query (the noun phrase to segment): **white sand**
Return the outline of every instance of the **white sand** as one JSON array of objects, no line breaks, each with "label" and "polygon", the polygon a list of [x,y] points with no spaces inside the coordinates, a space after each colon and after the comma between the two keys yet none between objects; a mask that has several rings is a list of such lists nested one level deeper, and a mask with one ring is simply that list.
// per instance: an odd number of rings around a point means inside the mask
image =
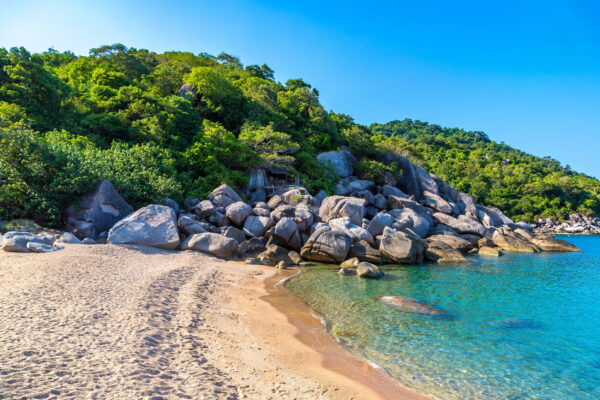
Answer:
[{"label": "white sand", "polygon": [[[32,398],[123,399],[323,399],[376,398],[380,396],[367,387],[323,367],[323,356],[294,337],[299,332],[286,317],[260,298],[265,295],[263,280],[275,273],[276,269],[223,262],[197,253],[165,251],[147,248],[129,248],[110,245],[74,245],[57,252],[46,254],[21,254],[0,252],[0,399]],[[399,398],[407,398],[405,392],[398,392]]]}]

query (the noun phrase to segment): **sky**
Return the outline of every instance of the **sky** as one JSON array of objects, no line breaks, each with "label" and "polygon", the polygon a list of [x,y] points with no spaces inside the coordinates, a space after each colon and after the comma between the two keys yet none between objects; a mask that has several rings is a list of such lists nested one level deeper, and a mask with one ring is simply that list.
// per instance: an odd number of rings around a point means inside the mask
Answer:
[{"label": "sky", "polygon": [[321,101],[326,108],[349,115],[362,124],[408,118],[469,130],[485,131],[490,138],[538,156],[551,156],[578,171],[600,178],[600,2],[588,1],[371,1],[255,1],[249,0],[171,1],[1,0],[0,47],[22,46],[33,52],[43,51],[51,47],[59,51],[70,50],[79,55],[87,55],[90,48],[113,43],[160,52],[170,50],[205,52],[216,55],[222,51],[240,57],[244,64],[269,64],[279,81],[301,77],[319,90]]}]

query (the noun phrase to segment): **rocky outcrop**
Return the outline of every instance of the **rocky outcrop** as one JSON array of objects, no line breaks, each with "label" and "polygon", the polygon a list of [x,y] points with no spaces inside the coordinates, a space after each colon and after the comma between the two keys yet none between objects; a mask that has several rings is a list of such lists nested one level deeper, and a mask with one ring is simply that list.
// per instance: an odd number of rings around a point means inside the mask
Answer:
[{"label": "rocky outcrop", "polygon": [[536,232],[544,234],[550,233],[563,234],[600,234],[600,218],[584,216],[580,214],[576,213],[570,215],[568,219],[562,222],[556,221],[550,218],[539,218],[535,224],[532,227]]},{"label": "rocky outcrop", "polygon": [[493,243],[498,247],[507,252],[528,253],[534,253],[542,251],[539,247],[517,233],[505,228],[501,228],[493,232],[492,239]]},{"label": "rocky outcrop", "polygon": [[69,207],[66,212],[66,230],[73,233],[81,239],[86,237],[95,238],[101,233],[107,231],[118,221],[133,212],[133,208],[123,199],[108,180],[103,180],[94,191],[83,198],[79,204],[75,204]]},{"label": "rocky outcrop", "polygon": [[581,250],[567,241],[561,240],[549,235],[544,236],[539,236],[530,238],[531,243],[539,248],[544,251],[551,252],[580,252]]},{"label": "rocky outcrop", "polygon": [[252,208],[247,204],[241,201],[237,201],[228,205],[225,210],[225,214],[235,225],[239,226],[243,226],[246,218],[252,214]]},{"label": "rocky outcrop", "polygon": [[319,210],[319,216],[324,222],[328,222],[333,219],[344,217],[350,218],[351,222],[356,225],[362,225],[362,220],[366,213],[365,203],[366,203],[364,199],[351,197],[339,196],[331,196],[326,198],[325,198]]},{"label": "rocky outcrop", "polygon": [[424,252],[424,259],[435,262],[440,264],[447,263],[464,263],[468,261],[461,252],[452,248],[451,246],[444,242],[436,240],[427,241],[427,246]]},{"label": "rocky outcrop", "polygon": [[226,184],[223,184],[215,189],[209,194],[208,199],[210,201],[217,207],[226,207],[234,203],[238,202],[242,202],[241,198],[231,187]]},{"label": "rocky outcrop", "polygon": [[138,210],[134,213],[120,221],[111,228],[108,235],[108,242],[114,244],[133,244],[142,245],[166,249],[176,249],[180,243],[179,233],[177,227],[177,221],[175,211],[170,207],[159,205],[150,205]]}]

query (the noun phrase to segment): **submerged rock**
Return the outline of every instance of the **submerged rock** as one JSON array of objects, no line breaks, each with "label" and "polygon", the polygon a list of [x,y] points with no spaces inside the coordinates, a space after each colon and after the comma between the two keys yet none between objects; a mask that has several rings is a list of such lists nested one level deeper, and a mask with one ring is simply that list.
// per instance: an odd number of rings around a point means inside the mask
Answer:
[{"label": "submerged rock", "polygon": [[549,236],[541,236],[533,237],[530,241],[544,251],[553,252],[582,252],[579,248],[568,242],[560,239],[558,239],[552,236],[548,235]]},{"label": "submerged rock", "polygon": [[503,253],[497,248],[485,246],[481,246],[483,247],[479,248],[478,253],[480,256],[499,257],[503,255]]},{"label": "submerged rock", "polygon": [[358,277],[364,278],[375,279],[379,279],[384,276],[384,272],[379,270],[377,266],[371,263],[367,262],[360,262],[356,268],[356,273]]},{"label": "submerged rock", "polygon": [[397,308],[403,311],[412,313],[416,313],[429,316],[438,316],[446,314],[444,311],[433,306],[427,304],[420,301],[404,297],[394,296],[384,296],[377,299],[379,301],[384,304]]},{"label": "submerged rock", "polygon": [[504,329],[541,329],[544,327],[543,324],[537,321],[530,319],[511,318],[507,319],[496,321],[492,324],[497,328]]}]

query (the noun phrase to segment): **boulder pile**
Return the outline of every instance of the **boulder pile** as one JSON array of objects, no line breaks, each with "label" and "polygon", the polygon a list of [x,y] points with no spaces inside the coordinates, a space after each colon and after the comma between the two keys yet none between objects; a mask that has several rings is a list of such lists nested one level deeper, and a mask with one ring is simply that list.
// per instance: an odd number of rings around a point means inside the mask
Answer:
[{"label": "boulder pile", "polygon": [[[340,274],[379,279],[384,274],[375,266],[385,264],[468,263],[467,255],[479,253],[483,256],[499,256],[506,252],[532,253],[544,251],[579,251],[575,246],[551,236],[534,234],[534,227],[522,221],[516,223],[497,209],[476,204],[468,194],[460,192],[447,183],[401,156],[387,155],[378,161],[389,165],[393,163],[401,168],[401,175],[396,178],[387,172],[382,185],[352,175],[356,161],[348,151],[323,153],[316,160],[333,168],[342,177],[331,196],[321,192],[312,196],[305,187],[287,185],[268,193],[264,189],[266,178],[264,172],[253,171],[252,189],[245,194],[256,201],[247,204],[235,190],[225,184],[217,187],[204,200],[193,198],[186,199],[182,208],[172,199],[163,199],[162,205],[153,204],[135,211],[124,201],[107,181],[101,183],[96,191],[85,198],[80,209],[70,209],[67,218],[67,229],[73,231],[58,238],[40,237],[30,233],[8,232],[3,239],[2,248],[7,251],[52,251],[67,243],[88,243],[137,244],[172,250],[176,249],[202,252],[217,257],[282,267],[307,262],[344,264]],[[579,216],[582,227],[592,222]]]},{"label": "boulder pile", "polygon": [[576,213],[570,215],[568,219],[562,222],[552,220],[551,218],[538,218],[537,222],[533,225],[536,232],[548,234],[552,233],[559,234],[600,234],[600,218],[589,217]]}]

